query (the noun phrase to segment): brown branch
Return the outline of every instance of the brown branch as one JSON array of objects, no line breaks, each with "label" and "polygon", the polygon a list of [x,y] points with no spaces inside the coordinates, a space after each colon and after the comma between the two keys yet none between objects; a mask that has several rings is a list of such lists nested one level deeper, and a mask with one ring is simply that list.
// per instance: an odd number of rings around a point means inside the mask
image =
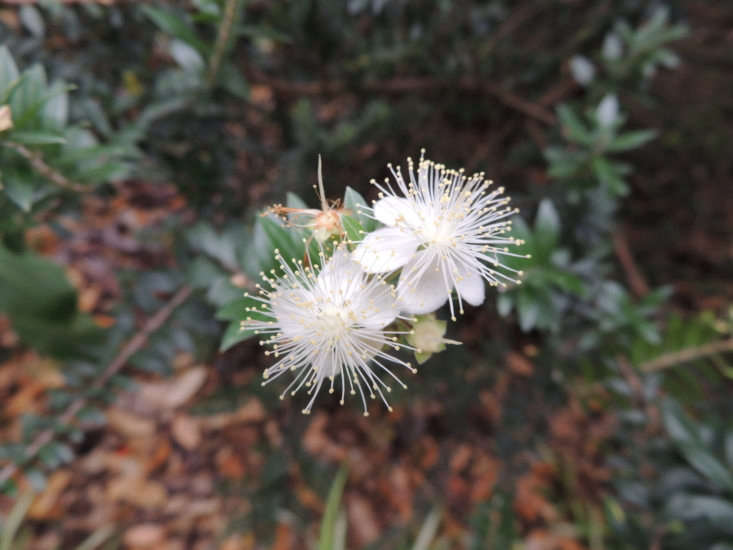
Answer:
[{"label": "brown branch", "polygon": [[571,77],[566,77],[548,90],[537,100],[537,104],[547,107],[554,105],[558,103],[577,90],[579,87],[578,83]]},{"label": "brown branch", "polygon": [[[187,286],[182,286],[166,304],[147,320],[141,329],[122,347],[117,355],[98,378],[91,385],[90,390],[101,389],[128,361],[133,355],[143,348],[150,336],[164,324],[174,311],[178,307],[190,296],[192,289]],[[22,462],[33,460],[43,447],[52,441],[54,434],[54,429],[47,429],[37,435],[27,448]],[[69,424],[79,412],[87,403],[87,397],[80,396],[70,404],[58,419],[58,424]],[[18,471],[17,463],[8,463],[0,472],[0,487]]]},{"label": "brown branch", "polygon": [[[448,90],[456,90],[463,93],[491,95],[505,105],[551,126],[555,123],[555,118],[552,113],[542,106],[522,98],[501,86],[487,82],[478,81],[471,78],[464,78],[456,80],[442,80],[420,77],[406,77],[380,81],[365,82],[360,89],[369,93],[398,94],[434,92]],[[278,79],[270,78],[260,73],[255,75],[254,80],[258,80],[263,84],[269,86],[277,93],[291,95],[330,95],[342,93],[349,90],[349,86],[345,82],[337,81],[294,82]]]},{"label": "brown branch", "polygon": [[40,154],[29,149],[23,145],[12,141],[7,141],[2,144],[14,151],[27,160],[34,170],[58,186],[64,189],[82,193],[90,191],[91,188],[72,181],[62,174],[47,164]]},{"label": "brown branch", "polygon": [[642,363],[639,367],[640,370],[646,373],[659,371],[684,363],[704,358],[726,352],[733,352],[733,338],[725,340],[718,341],[691,348],[686,349],[661,355],[655,359]]},{"label": "brown branch", "polygon": [[632,255],[626,239],[619,231],[613,234],[613,242],[614,250],[622,266],[631,289],[637,297],[643,297],[649,293],[649,287],[644,277],[636,264]]},{"label": "brown branch", "polygon": [[524,23],[533,17],[545,7],[539,3],[530,3],[513,11],[513,12],[508,18],[504,20],[495,33],[493,33],[482,47],[482,50],[486,53],[491,52],[502,39],[512,34]]}]

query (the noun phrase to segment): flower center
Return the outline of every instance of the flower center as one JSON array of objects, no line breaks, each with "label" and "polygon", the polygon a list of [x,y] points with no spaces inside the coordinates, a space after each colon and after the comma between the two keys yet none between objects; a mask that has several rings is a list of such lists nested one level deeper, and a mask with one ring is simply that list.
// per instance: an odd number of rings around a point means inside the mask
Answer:
[{"label": "flower center", "polygon": [[346,307],[329,302],[321,310],[317,316],[316,324],[320,326],[319,332],[328,338],[338,339],[344,336],[350,328],[352,323],[350,312]]},{"label": "flower center", "polygon": [[440,218],[433,223],[425,223],[419,232],[421,237],[427,244],[443,246],[450,245],[453,241],[455,226],[447,220],[442,218]]}]

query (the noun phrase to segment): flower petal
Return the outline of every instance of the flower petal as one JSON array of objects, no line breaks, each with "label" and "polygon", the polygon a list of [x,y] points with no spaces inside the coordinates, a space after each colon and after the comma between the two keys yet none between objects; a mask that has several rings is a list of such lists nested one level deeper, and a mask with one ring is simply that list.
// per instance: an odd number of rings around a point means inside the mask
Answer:
[{"label": "flower petal", "polygon": [[409,203],[406,199],[399,197],[389,196],[375,202],[373,206],[374,215],[376,219],[385,225],[390,226],[394,226],[398,217],[402,214],[403,211],[409,209]]},{"label": "flower petal", "polygon": [[423,314],[433,312],[442,306],[448,298],[450,291],[446,285],[440,265],[436,258],[429,256],[427,251],[421,251],[416,254],[413,259],[403,271],[398,284],[398,293],[401,310],[411,314]]},{"label": "flower petal", "polygon": [[370,285],[367,292],[358,297],[358,302],[355,308],[358,322],[363,326],[370,329],[379,329],[383,328],[392,322],[397,316],[399,312],[397,300],[393,295],[392,287],[386,283]]},{"label": "flower petal", "polygon": [[412,228],[420,225],[420,221],[419,210],[416,203],[409,199],[400,197],[388,196],[376,202],[373,207],[374,215],[377,220],[387,226],[394,226],[402,224]]},{"label": "flower petal", "polygon": [[375,231],[367,235],[353,252],[353,259],[358,262],[367,273],[382,273],[396,270],[406,264],[414,254],[419,243],[416,238],[400,229],[387,227]]},{"label": "flower petal", "polygon": [[301,321],[299,313],[301,308],[311,307],[314,302],[314,297],[310,292],[302,288],[281,288],[271,294],[271,310],[282,330],[286,334],[291,338],[298,337],[304,334],[308,330]]},{"label": "flower petal", "polygon": [[480,305],[484,302],[485,296],[485,286],[484,281],[479,271],[474,269],[466,269],[456,277],[456,292],[460,295],[461,299],[471,305],[476,306]]},{"label": "flower petal", "polygon": [[363,271],[361,267],[351,256],[345,247],[339,246],[334,252],[332,257],[323,265],[318,275],[317,282],[318,288],[322,290],[324,296],[337,295],[344,300],[359,289],[352,282],[357,278],[363,276]]}]

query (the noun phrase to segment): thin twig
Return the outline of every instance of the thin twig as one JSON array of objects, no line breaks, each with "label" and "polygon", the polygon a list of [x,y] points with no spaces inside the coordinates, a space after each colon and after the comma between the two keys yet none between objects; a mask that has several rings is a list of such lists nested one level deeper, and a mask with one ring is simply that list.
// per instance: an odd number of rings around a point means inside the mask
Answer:
[{"label": "thin twig", "polygon": [[[192,289],[187,286],[182,286],[166,304],[147,320],[143,326],[120,350],[114,359],[97,379],[90,386],[91,390],[101,389],[128,361],[133,355],[143,348],[150,336],[164,324],[174,311],[178,307],[190,296]],[[34,458],[44,446],[52,441],[54,434],[54,429],[47,429],[37,435],[27,448],[22,462],[26,463]],[[80,396],[70,404],[58,419],[58,424],[69,424],[77,414],[86,404],[88,399],[84,396]],[[0,487],[18,471],[18,463],[8,463],[0,472]]]},{"label": "thin twig", "polygon": [[613,236],[613,242],[614,250],[622,266],[631,289],[637,297],[643,297],[649,293],[649,287],[644,277],[636,264],[632,255],[627,241],[621,232],[616,232]]},{"label": "thin twig", "polygon": [[[504,104],[526,115],[550,125],[555,124],[555,116],[545,108],[520,97],[499,85],[467,78],[455,80],[442,80],[418,77],[396,78],[384,81],[366,82],[361,86],[361,90],[371,93],[399,94],[455,90],[463,93],[491,95]],[[300,95],[308,95],[339,94],[349,89],[347,83],[339,81],[321,82],[294,82],[278,79],[270,78],[260,73],[255,75],[255,79],[270,87],[275,91],[283,94]]]},{"label": "thin twig", "polygon": [[578,89],[579,85],[573,78],[568,76],[560,81],[544,93],[537,101],[538,104],[547,107],[557,104]]},{"label": "thin twig", "polygon": [[524,23],[541,11],[545,7],[540,3],[530,3],[516,10],[506,19],[502,23],[482,47],[483,53],[490,53],[503,38],[512,34]]},{"label": "thin twig", "polygon": [[72,181],[62,174],[47,164],[40,153],[32,151],[25,146],[19,143],[11,141],[7,141],[2,144],[14,151],[27,160],[35,171],[45,177],[58,186],[64,189],[82,193],[90,191],[91,188]]},{"label": "thin twig", "polygon": [[648,373],[662,370],[684,363],[726,352],[733,352],[733,338],[725,340],[718,341],[691,348],[686,349],[661,355],[655,359],[642,363],[639,367],[641,371]]}]

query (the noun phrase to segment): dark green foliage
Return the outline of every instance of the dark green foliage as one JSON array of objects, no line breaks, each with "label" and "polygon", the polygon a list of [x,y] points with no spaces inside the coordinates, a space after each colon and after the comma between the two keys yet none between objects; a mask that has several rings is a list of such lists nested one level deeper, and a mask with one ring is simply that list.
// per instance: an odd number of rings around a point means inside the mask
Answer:
[{"label": "dark green foliage", "polygon": [[545,200],[540,204],[532,229],[520,218],[514,218],[512,236],[524,241],[523,245],[516,247],[516,254],[529,255],[529,258],[518,257],[508,259],[507,264],[516,269],[523,271],[521,284],[500,292],[497,302],[499,313],[505,316],[516,309],[521,330],[528,331],[536,328],[554,330],[559,330],[562,316],[569,304],[569,295],[584,295],[585,287],[579,276],[573,272],[569,250],[560,247],[561,225],[559,215],[551,201]]},{"label": "dark green foliage", "polygon": [[31,213],[40,201],[61,191],[80,190],[87,186],[124,178],[129,170],[129,161],[136,151],[123,143],[115,143],[116,136],[108,136],[108,143],[102,144],[92,132],[78,124],[71,124],[69,119],[70,105],[69,91],[74,88],[61,81],[49,83],[43,66],[35,65],[20,73],[8,49],[3,46],[0,50],[0,106],[5,105],[10,109],[12,127],[0,133],[0,160],[2,167],[0,174],[5,200],[0,196],[0,211],[5,219],[18,217],[7,200],[24,213]]},{"label": "dark green foliage", "polygon": [[90,316],[77,312],[77,293],[67,280],[62,268],[50,261],[30,253],[16,254],[0,246],[0,312],[8,314],[16,331],[24,342],[45,354],[64,359],[79,358],[92,359],[99,356],[100,349],[105,343],[104,331],[95,325]]}]

